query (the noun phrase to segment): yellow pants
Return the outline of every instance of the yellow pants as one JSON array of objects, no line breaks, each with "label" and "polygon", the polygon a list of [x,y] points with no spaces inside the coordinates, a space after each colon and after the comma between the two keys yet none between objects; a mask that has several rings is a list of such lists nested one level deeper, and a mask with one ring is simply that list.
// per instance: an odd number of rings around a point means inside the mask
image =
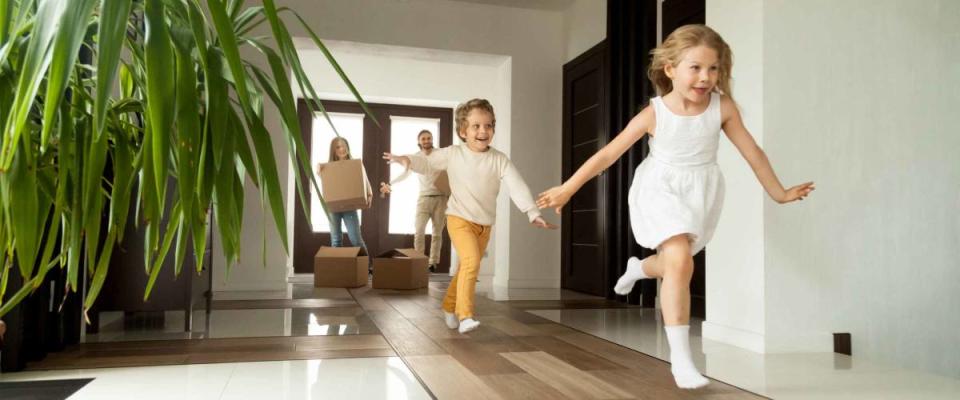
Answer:
[{"label": "yellow pants", "polygon": [[491,234],[492,227],[474,223],[452,215],[447,215],[447,230],[459,258],[459,266],[456,274],[451,281],[443,301],[442,307],[446,312],[453,313],[461,320],[468,318],[473,318],[474,307],[473,300],[477,278],[482,257]]}]

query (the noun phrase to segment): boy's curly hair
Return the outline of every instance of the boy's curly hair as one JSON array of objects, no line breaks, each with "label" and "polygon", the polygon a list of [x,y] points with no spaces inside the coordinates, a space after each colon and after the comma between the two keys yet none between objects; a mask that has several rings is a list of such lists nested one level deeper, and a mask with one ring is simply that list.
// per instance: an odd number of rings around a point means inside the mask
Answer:
[{"label": "boy's curly hair", "polygon": [[[496,119],[493,107],[487,99],[474,98],[458,105],[455,111],[456,131],[458,135],[466,129],[467,125],[467,117],[470,111],[477,109],[482,110],[490,114],[493,121],[493,125],[496,126]],[[460,137],[462,141],[466,141],[463,137]]]}]

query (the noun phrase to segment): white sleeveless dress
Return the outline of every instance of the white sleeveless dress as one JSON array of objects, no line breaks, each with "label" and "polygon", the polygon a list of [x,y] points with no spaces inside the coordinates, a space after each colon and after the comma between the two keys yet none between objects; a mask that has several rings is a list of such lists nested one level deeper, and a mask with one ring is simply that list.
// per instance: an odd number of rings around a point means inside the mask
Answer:
[{"label": "white sleeveless dress", "polygon": [[647,248],[656,249],[667,239],[680,234],[689,234],[692,255],[704,248],[712,237],[721,213],[724,196],[724,178],[716,162],[721,126],[720,94],[714,93],[706,110],[698,116],[680,116],[672,113],[664,104],[660,96],[651,100],[654,109],[656,122],[655,135],[649,139],[650,153],[637,168],[628,195],[629,212],[633,233],[638,244]]}]

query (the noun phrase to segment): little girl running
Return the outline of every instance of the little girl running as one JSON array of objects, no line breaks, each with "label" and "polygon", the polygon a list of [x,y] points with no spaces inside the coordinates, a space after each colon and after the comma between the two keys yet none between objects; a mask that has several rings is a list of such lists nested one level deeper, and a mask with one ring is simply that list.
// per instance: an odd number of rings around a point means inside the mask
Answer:
[{"label": "little girl running", "polygon": [[781,204],[804,199],[814,188],[812,181],[784,190],[765,155],[744,126],[730,90],[732,54],[726,42],[711,28],[701,25],[687,25],[677,29],[653,52],[648,74],[659,94],[608,144],[583,164],[568,181],[541,194],[537,203],[540,208],[555,208],[557,213],[584,184],[614,163],[621,155],[646,134],[650,135],[648,156],[637,168],[628,195],[630,221],[637,243],[646,248],[656,249],[657,253],[642,260],[633,257],[627,263],[626,271],[613,288],[617,294],[628,294],[638,279],[663,278],[660,296],[665,331],[671,351],[671,371],[679,388],[694,389],[708,384],[709,380],[701,375],[693,363],[689,345],[690,283],[694,266],[692,256],[702,250],[712,237],[721,212],[724,195],[724,178],[716,162],[721,129],[752,168],[760,183],[771,198]]}]

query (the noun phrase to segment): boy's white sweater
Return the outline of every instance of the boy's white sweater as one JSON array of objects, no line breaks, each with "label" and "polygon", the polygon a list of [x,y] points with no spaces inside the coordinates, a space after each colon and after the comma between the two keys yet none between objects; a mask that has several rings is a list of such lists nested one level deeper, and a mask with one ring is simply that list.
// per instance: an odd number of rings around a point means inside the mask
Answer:
[{"label": "boy's white sweater", "polygon": [[531,222],[541,214],[535,203],[528,187],[513,164],[505,154],[491,147],[485,152],[475,152],[462,145],[455,145],[434,150],[429,157],[418,153],[409,155],[410,161],[410,169],[420,174],[427,174],[441,170],[447,170],[451,191],[451,195],[448,201],[446,214],[455,216],[482,225],[493,225],[496,218],[496,199],[500,189],[501,180],[507,187],[508,193],[517,207],[526,214]]}]

